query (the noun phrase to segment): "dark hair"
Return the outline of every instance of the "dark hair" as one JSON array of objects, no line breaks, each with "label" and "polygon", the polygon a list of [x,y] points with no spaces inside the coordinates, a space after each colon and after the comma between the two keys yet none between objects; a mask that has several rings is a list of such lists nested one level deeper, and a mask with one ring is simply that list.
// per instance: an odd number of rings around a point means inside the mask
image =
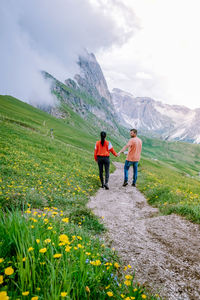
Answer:
[{"label": "dark hair", "polygon": [[100,134],[101,138],[101,143],[103,147],[104,143],[106,136],[106,132],[102,131]]},{"label": "dark hair", "polygon": [[137,129],[130,129],[130,131],[133,131],[137,136]]}]

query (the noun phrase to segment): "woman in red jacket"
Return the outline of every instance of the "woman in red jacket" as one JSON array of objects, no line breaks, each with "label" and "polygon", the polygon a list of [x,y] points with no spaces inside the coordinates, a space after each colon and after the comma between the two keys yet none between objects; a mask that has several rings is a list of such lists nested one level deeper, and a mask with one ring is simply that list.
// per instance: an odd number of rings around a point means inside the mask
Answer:
[{"label": "woman in red jacket", "polygon": [[[114,149],[113,148],[111,142],[105,140],[106,136],[106,132],[102,131],[100,135],[101,136],[101,140],[97,141],[95,145],[94,156],[95,161],[98,162],[99,170],[99,176],[101,181],[102,187],[103,188],[104,187],[108,190],[109,188],[108,186],[109,174],[110,158],[109,160],[110,151],[114,156],[118,156]],[[105,183],[104,185],[103,172],[103,165],[105,168]]]}]

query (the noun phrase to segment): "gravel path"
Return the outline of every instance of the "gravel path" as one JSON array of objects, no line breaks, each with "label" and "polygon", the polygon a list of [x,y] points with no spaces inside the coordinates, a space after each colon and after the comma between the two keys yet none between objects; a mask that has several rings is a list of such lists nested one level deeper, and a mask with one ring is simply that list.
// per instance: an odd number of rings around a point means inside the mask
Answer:
[{"label": "gravel path", "polygon": [[[110,191],[100,189],[94,197],[92,197],[88,205],[92,209],[96,215],[104,217],[103,221],[108,229],[109,238],[124,263],[130,264],[136,269],[136,277],[139,282],[145,284],[153,293],[159,293],[163,298],[172,300],[200,299],[200,226],[192,223],[177,215],[160,216],[158,209],[154,208],[147,204],[145,197],[134,187],[129,184],[127,187],[122,187],[123,179],[123,164],[119,163],[114,163],[117,169],[110,177],[109,183]],[[131,179],[132,175],[130,171],[129,178]]]}]

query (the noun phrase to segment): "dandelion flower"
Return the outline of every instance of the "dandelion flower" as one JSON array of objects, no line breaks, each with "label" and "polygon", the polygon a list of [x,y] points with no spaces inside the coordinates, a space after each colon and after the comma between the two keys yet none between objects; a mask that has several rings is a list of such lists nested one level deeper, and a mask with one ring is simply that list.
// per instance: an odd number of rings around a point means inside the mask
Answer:
[{"label": "dandelion flower", "polygon": [[34,250],[34,248],[33,247],[29,247],[28,250],[28,252],[30,252]]},{"label": "dandelion flower", "polygon": [[67,292],[61,292],[61,297],[66,297],[67,296]]},{"label": "dandelion flower", "polygon": [[44,253],[47,252],[47,248],[43,248],[39,250],[40,253]]},{"label": "dandelion flower", "polygon": [[117,263],[114,263],[115,268],[119,268],[121,266]]},{"label": "dandelion flower", "polygon": [[39,244],[40,243],[40,239],[36,239],[36,243]]},{"label": "dandelion flower", "polygon": [[51,242],[51,239],[50,240],[49,238],[43,241],[47,244]]},{"label": "dandelion flower", "polygon": [[146,299],[148,297],[144,294],[141,295],[142,299]]},{"label": "dandelion flower", "polygon": [[1,263],[5,260],[3,258],[0,258],[0,263]]},{"label": "dandelion flower", "polygon": [[111,297],[113,296],[113,292],[109,292],[111,291],[107,292],[107,294],[110,298]]},{"label": "dandelion flower", "polygon": [[66,252],[70,252],[71,247],[70,246],[66,246],[65,249]]},{"label": "dandelion flower", "polygon": [[125,285],[130,286],[131,285],[131,281],[130,280],[126,280],[124,283]]},{"label": "dandelion flower", "polygon": [[61,254],[56,254],[52,256],[55,258],[59,258],[63,255]]},{"label": "dandelion flower", "polygon": [[35,296],[30,299],[32,300],[38,300],[39,297],[37,296]]},{"label": "dandelion flower", "polygon": [[4,283],[3,282],[3,275],[0,275],[0,284]]},{"label": "dandelion flower", "polygon": [[61,242],[65,242],[63,243],[69,244],[69,239],[67,235],[63,234],[59,236],[60,243]]},{"label": "dandelion flower", "polygon": [[69,223],[69,218],[63,218],[62,221],[66,223]]},{"label": "dandelion flower", "polygon": [[29,291],[24,291],[26,292],[22,292],[23,297],[24,296],[28,296],[29,295]]},{"label": "dandelion flower", "polygon": [[7,267],[4,272],[5,272],[6,275],[12,275],[14,273],[14,269],[11,267]]},{"label": "dandelion flower", "polygon": [[9,296],[8,298],[7,293],[6,291],[2,291],[1,293],[0,291],[0,299],[3,300],[9,300]]},{"label": "dandelion flower", "polygon": [[125,277],[128,281],[130,278],[130,280],[134,277],[130,275],[126,275]]}]

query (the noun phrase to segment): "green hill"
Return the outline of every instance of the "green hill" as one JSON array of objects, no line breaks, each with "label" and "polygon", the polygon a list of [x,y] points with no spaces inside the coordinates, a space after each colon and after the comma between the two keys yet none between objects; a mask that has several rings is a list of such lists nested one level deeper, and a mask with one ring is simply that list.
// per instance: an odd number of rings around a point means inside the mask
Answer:
[{"label": "green hill", "polygon": [[[93,159],[94,142],[98,139],[100,129],[99,124],[93,123],[93,118],[91,114],[88,120],[83,119],[66,104],[63,107],[67,117],[63,119],[58,119],[40,110],[9,96],[0,96],[0,203],[2,211],[0,218],[0,259],[1,269],[0,273],[1,291],[5,291],[12,299],[20,299],[26,295],[28,299],[89,299],[109,299],[113,293],[115,299],[121,299],[121,294],[139,299],[145,299],[146,294],[143,287],[139,288],[135,282],[131,285],[125,284],[125,275],[132,276],[132,271],[128,268],[129,272],[125,274],[114,252],[103,244],[97,236],[105,229],[96,217],[86,207],[89,196],[95,193],[99,187],[99,183],[97,166]],[[152,205],[158,206],[163,213],[177,212],[196,222],[200,222],[200,187],[198,178],[200,146],[180,143],[171,143],[143,137],[143,151],[139,169],[138,187],[147,197]],[[126,138],[118,133],[113,136],[108,130],[108,137],[112,142],[116,151],[120,150]],[[121,156],[117,161],[124,161],[125,157]],[[159,299],[148,295],[148,299]]]}]

